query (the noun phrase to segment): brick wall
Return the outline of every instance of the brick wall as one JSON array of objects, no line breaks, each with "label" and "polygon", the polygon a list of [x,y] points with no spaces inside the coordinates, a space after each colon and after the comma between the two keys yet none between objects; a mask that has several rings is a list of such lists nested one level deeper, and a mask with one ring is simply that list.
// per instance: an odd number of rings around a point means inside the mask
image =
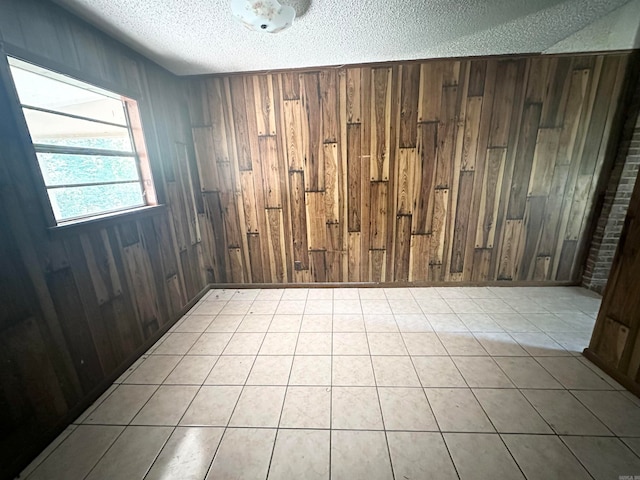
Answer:
[{"label": "brick wall", "polygon": [[594,233],[583,275],[582,285],[601,294],[606,284],[611,266],[627,211],[630,199],[640,167],[640,117],[637,112],[640,104],[640,84],[635,90],[630,111],[634,117],[628,118],[624,128],[618,154],[610,176],[602,207]]}]

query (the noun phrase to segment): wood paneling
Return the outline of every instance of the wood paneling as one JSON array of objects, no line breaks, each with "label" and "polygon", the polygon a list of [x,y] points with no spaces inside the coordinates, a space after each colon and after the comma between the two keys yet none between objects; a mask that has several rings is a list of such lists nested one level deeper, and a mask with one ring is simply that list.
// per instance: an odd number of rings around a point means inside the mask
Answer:
[{"label": "wood paneling", "polygon": [[[578,277],[586,238],[608,146],[628,60],[626,53],[609,55],[517,57],[396,63],[388,66],[366,66],[222,77],[201,77],[190,81],[191,120],[196,151],[207,151],[210,145],[227,144],[229,157],[251,157],[232,167],[232,193],[240,198],[246,223],[226,227],[254,237],[251,244],[272,245],[273,233],[270,220],[282,218],[269,209],[281,208],[283,225],[274,256],[240,254],[234,268],[253,272],[253,277],[280,282],[319,281],[449,282],[470,281],[575,281]],[[232,84],[229,96],[203,110],[201,92],[214,90],[220,82]],[[220,175],[220,162],[200,161],[201,184]],[[215,125],[214,118],[234,114],[235,136]],[[218,255],[229,257],[229,248],[221,248]],[[220,257],[219,264],[231,261]]]},{"label": "wood paneling", "polygon": [[[222,216],[236,216],[235,210],[219,200],[232,184],[225,181],[225,164],[230,162],[226,144],[215,142],[211,129],[230,132],[219,114],[227,97],[224,89],[200,91],[199,106],[191,105],[192,122],[202,127],[193,131],[198,149],[195,153],[182,82],[48,1],[8,0],[0,5],[0,33],[3,42],[0,54],[0,242],[0,456],[0,478],[11,478],[103,391],[151,343],[176,321],[185,307],[211,281],[246,281],[242,261],[222,263],[223,251],[236,246],[239,218],[232,218],[222,229]],[[165,205],[156,210],[65,231],[48,231],[47,213],[41,201],[39,180],[30,167],[37,163],[9,75],[5,52],[138,100],[146,144],[159,202]],[[209,202],[205,192],[214,191],[216,202]],[[268,158],[276,147],[266,144]],[[213,161],[221,168],[209,169]],[[211,116],[209,106],[218,107]]]},{"label": "wood paneling", "polygon": [[638,342],[640,334],[640,285],[637,278],[640,274],[640,194],[640,181],[636,181],[635,187],[607,284],[591,341],[588,350],[589,356],[606,369],[614,372],[630,388],[637,394],[640,394],[640,346]]}]

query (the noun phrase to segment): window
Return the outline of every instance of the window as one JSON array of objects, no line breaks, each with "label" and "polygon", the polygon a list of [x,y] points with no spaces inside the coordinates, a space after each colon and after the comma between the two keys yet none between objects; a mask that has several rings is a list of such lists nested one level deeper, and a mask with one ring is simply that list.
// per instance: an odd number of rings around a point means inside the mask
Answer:
[{"label": "window", "polygon": [[35,151],[50,203],[57,223],[70,222],[155,204],[156,200],[147,159],[137,105],[133,100],[73,79],[15,59],[9,59],[10,68]]}]

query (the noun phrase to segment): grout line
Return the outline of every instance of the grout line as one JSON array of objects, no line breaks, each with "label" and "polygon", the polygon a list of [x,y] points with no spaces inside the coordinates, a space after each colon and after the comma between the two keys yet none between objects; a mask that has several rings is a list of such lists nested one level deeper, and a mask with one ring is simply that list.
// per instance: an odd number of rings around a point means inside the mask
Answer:
[{"label": "grout line", "polygon": [[[291,377],[295,360],[295,355],[298,343],[303,320],[303,315],[301,315],[294,348],[288,375],[287,384],[284,388],[284,395],[282,399],[282,403],[278,420],[272,448],[271,450],[271,454],[265,478],[268,477],[271,467],[280,429],[280,425],[284,408],[289,390]],[[303,314],[306,307],[308,295],[308,289],[305,299],[305,305],[303,309]]]},{"label": "grout line", "polygon": [[[254,364],[257,358],[257,352],[256,354],[251,367],[248,372],[241,389],[239,393],[233,408],[230,414],[225,426],[219,428],[223,428],[223,431],[220,437],[220,439],[213,456],[206,471],[205,478],[207,478],[213,466],[215,460],[226,434],[229,427],[228,426],[238,404],[241,396]],[[229,339],[227,343],[222,350],[221,354],[218,359],[218,361],[233,338],[234,337],[245,318],[243,318],[238,324],[234,332]],[[258,353],[266,336],[266,332],[262,339],[262,341],[258,349]],[[273,318],[273,316],[269,324],[269,326]],[[237,384],[233,386],[238,386]],[[206,377],[205,380],[206,383]]]},{"label": "grout line", "polygon": [[[371,349],[369,341],[368,334],[366,331],[366,324],[365,327],[365,338],[367,342],[367,346],[369,351],[369,358],[372,366],[376,395],[378,399],[378,405],[380,410],[382,426],[384,431],[385,442],[387,447],[387,451],[392,475],[392,479],[395,480],[395,472],[393,466],[393,461],[391,456],[391,452],[385,422],[383,411],[381,403],[379,390],[378,383],[371,353]],[[386,292],[385,297],[386,299]],[[388,304],[388,298],[387,301]]]}]

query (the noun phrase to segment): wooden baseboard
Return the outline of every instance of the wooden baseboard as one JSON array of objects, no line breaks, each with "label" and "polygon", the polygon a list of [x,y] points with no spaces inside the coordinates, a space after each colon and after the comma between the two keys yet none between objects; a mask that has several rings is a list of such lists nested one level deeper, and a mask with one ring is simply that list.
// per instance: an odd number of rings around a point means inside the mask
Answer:
[{"label": "wooden baseboard", "polygon": [[636,396],[640,397],[640,385],[628,377],[620,373],[602,360],[588,347],[583,350],[583,356],[594,364]]},{"label": "wooden baseboard", "polygon": [[264,289],[287,288],[390,288],[423,287],[519,287],[580,286],[580,282],[572,281],[489,281],[485,282],[379,282],[338,282],[316,283],[215,283],[209,284],[209,288],[214,289],[252,289],[259,288]]}]

